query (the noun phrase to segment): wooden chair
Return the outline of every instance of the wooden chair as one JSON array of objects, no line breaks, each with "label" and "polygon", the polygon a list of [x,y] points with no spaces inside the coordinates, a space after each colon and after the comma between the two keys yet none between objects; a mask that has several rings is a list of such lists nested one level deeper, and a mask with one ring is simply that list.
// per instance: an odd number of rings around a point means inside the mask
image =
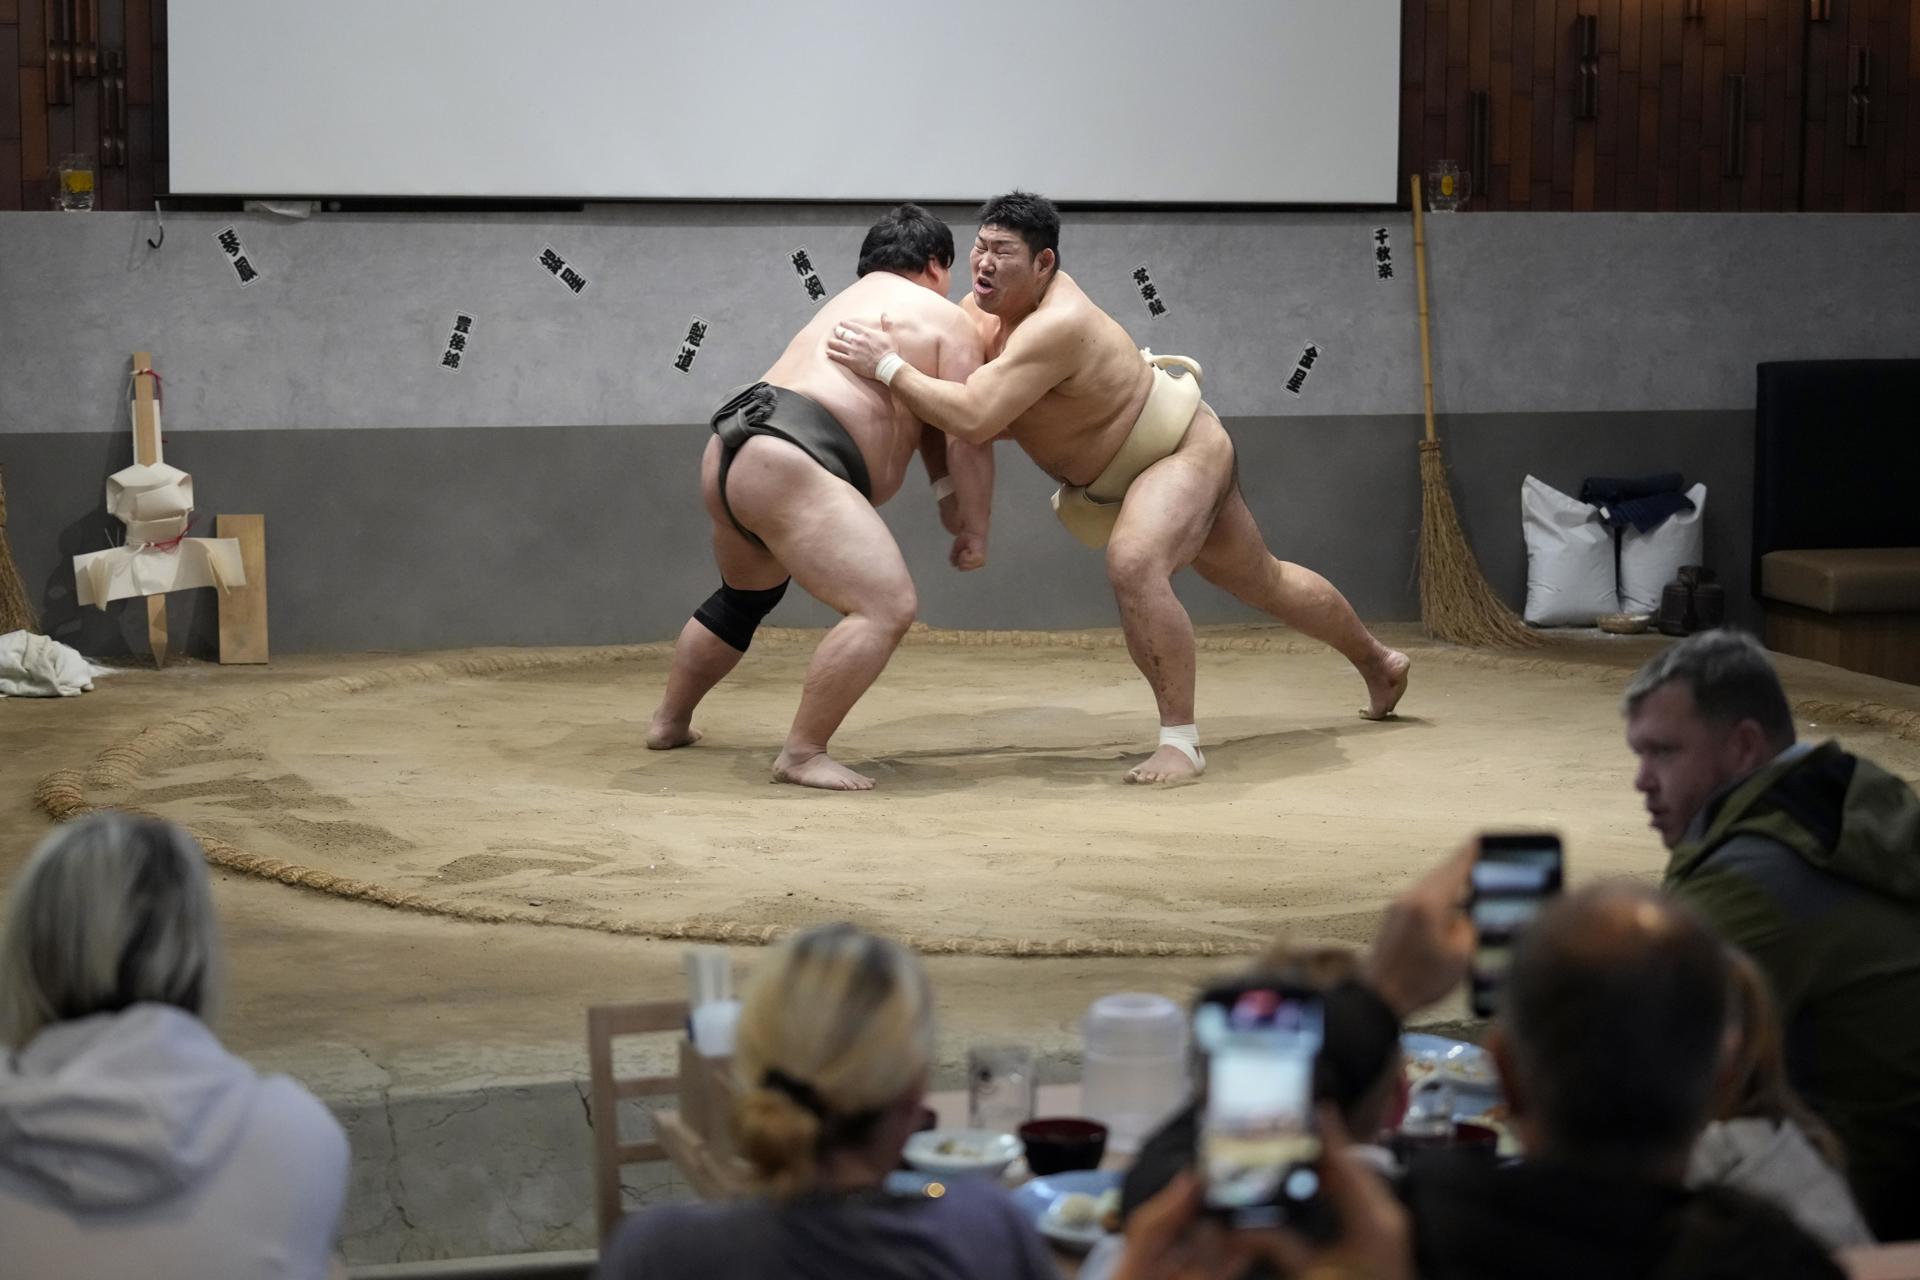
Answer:
[{"label": "wooden chair", "polygon": [[676,1170],[702,1199],[724,1199],[750,1193],[753,1177],[735,1149],[733,1119],[738,1093],[730,1058],[704,1058],[683,1040],[680,1052],[680,1086],[678,1110],[655,1113],[656,1132]]},{"label": "wooden chair", "polygon": [[613,1044],[619,1037],[666,1032],[685,1033],[689,1007],[683,999],[589,1007],[586,1015],[590,1081],[590,1121],[592,1129],[598,1238],[603,1242],[622,1215],[620,1170],[628,1164],[665,1159],[667,1154],[657,1140],[622,1141],[618,1105],[626,1099],[673,1094],[680,1088],[677,1074],[619,1079],[614,1075]]}]

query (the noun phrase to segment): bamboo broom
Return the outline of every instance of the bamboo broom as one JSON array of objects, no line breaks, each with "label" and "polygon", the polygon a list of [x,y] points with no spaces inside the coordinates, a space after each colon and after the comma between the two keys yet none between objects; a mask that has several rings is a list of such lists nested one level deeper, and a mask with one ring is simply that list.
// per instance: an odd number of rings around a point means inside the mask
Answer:
[{"label": "bamboo broom", "polygon": [[7,508],[4,487],[4,468],[0,466],[0,635],[17,630],[37,630],[37,620],[6,536]]},{"label": "bamboo broom", "polygon": [[1422,621],[1429,636],[1459,644],[1511,648],[1538,645],[1542,640],[1505,605],[1488,583],[1460,526],[1435,428],[1422,193],[1419,175],[1411,176],[1425,422],[1425,438],[1419,443],[1422,498],[1422,519],[1418,558]]}]

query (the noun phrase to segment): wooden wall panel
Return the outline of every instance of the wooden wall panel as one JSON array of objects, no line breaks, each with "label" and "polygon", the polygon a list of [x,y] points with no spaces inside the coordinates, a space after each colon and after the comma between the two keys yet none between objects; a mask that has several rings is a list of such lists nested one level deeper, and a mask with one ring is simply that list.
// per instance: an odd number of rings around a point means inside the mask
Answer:
[{"label": "wooden wall panel", "polygon": [[[1534,82],[1533,73],[1536,24],[1533,0],[1509,0],[1513,8],[1513,61],[1511,98],[1506,110],[1511,111],[1507,195],[1509,208],[1527,209],[1531,202],[1534,125]],[[1496,123],[1503,112],[1503,103],[1494,101],[1492,108]]]},{"label": "wooden wall panel", "polygon": [[19,60],[21,66],[44,66],[46,49],[46,15],[43,0],[20,0],[18,7],[19,43]]},{"label": "wooden wall panel", "polygon": [[[1408,5],[1403,17],[1400,89],[1400,130],[1399,153],[1402,158],[1424,153],[1424,95],[1425,19],[1427,10],[1423,2]],[[1408,203],[1410,190],[1406,178],[1406,165],[1396,180],[1396,200],[1402,204]]]},{"label": "wooden wall panel", "polygon": [[17,139],[0,140],[0,211],[15,211],[21,208],[22,188],[17,176],[21,166],[21,140]]},{"label": "wooden wall panel", "polygon": [[[163,56],[156,38],[155,11],[165,0],[75,0],[71,86],[64,102],[49,101],[61,64],[49,62],[50,38],[63,32],[66,0],[0,0],[0,210],[49,210],[55,191],[54,166],[67,154],[96,157],[95,208],[113,210],[147,206],[152,197],[137,201],[136,194],[164,190],[164,166],[157,167],[151,138],[135,138],[131,108],[151,99]],[[109,106],[105,65],[108,52],[123,55],[127,69],[129,117],[128,165],[99,165]],[[141,169],[134,162],[135,151],[143,156]],[[150,114],[143,127],[154,126]]]},{"label": "wooden wall panel", "polygon": [[[1491,111],[1489,182],[1471,201],[1474,208],[1608,210],[1915,210],[1913,194],[1920,180],[1920,0],[1832,0],[1832,20],[1813,22],[1807,0],[1703,0],[1698,17],[1687,17],[1688,0],[1404,0],[1402,168],[1427,172],[1443,157],[1465,165],[1471,152],[1463,128],[1470,93],[1488,92]],[[1584,14],[1599,22],[1597,119],[1574,119],[1579,56],[1575,21]],[[1871,114],[1866,146],[1846,145],[1850,48],[1871,49]],[[1744,76],[1744,128],[1730,139],[1725,111],[1728,77]]]},{"label": "wooden wall panel", "polygon": [[1489,100],[1486,197],[1490,208],[1503,209],[1510,207],[1509,190],[1512,144],[1512,110],[1514,67],[1514,6],[1512,0],[1492,0],[1490,13],[1489,64],[1487,80]]},{"label": "wooden wall panel", "polygon": [[1889,96],[1887,104],[1886,147],[1887,160],[1883,173],[1882,198],[1890,208],[1903,208],[1906,173],[1920,157],[1908,152],[1915,62],[1920,59],[1920,48],[1916,48],[1915,41],[1920,24],[1915,22],[1914,5],[1895,2],[1889,6],[1887,74]]},{"label": "wooden wall panel", "polygon": [[[19,141],[21,134],[19,59],[19,30],[17,22],[12,24],[0,23],[0,140]],[[17,177],[18,167],[17,161],[12,169],[0,168],[0,185],[4,185],[7,178]]]},{"label": "wooden wall panel", "polygon": [[19,82],[21,157],[17,179],[22,186],[21,209],[47,208],[51,189],[48,179],[49,126],[46,99],[46,67],[41,65],[20,67]]},{"label": "wooden wall panel", "polygon": [[126,44],[128,101],[130,106],[150,105],[153,99],[154,44],[150,38],[138,38],[151,32],[151,10],[148,0],[125,0],[125,28],[129,36]]},{"label": "wooden wall panel", "polygon": [[130,209],[143,210],[151,207],[156,197],[164,192],[164,185],[156,176],[158,172],[153,153],[153,111],[151,107],[129,104],[128,159],[128,205]]}]

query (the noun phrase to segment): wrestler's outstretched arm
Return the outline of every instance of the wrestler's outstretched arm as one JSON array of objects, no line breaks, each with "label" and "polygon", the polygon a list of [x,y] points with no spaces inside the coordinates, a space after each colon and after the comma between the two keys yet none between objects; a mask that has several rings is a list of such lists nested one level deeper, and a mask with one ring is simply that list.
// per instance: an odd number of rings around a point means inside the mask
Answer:
[{"label": "wrestler's outstretched arm", "polygon": [[[937,501],[939,517],[943,528],[950,534],[958,535],[963,530],[959,512],[959,504],[955,493],[957,486],[951,479],[952,469],[948,460],[948,444],[954,439],[929,424],[923,423],[917,448],[925,466],[930,484],[939,494]],[[949,481],[943,487],[942,480]]]},{"label": "wrestler's outstretched arm", "polygon": [[985,565],[992,496],[995,475],[992,443],[969,443],[955,436],[944,436],[947,446],[947,462],[956,487],[954,496],[958,509],[954,541],[949,562],[963,572]]},{"label": "wrestler's outstretched arm", "polygon": [[[1072,329],[1054,317],[1034,315],[1013,330],[1000,357],[983,364],[962,382],[930,376],[903,362],[890,371],[889,384],[896,397],[921,419],[969,443],[985,444],[1072,373]],[[888,355],[899,355],[886,315],[877,327],[853,320],[841,321],[827,340],[829,357],[864,377],[878,378],[878,367]]]},{"label": "wrestler's outstretched arm", "polygon": [[[986,562],[994,473],[993,445],[990,440],[974,442],[946,434],[946,462],[954,487],[957,528],[949,528],[954,537],[949,559],[953,567],[964,572],[982,567]],[[936,373],[941,380],[962,384],[981,367],[983,351],[981,339],[973,323],[957,313],[948,332],[942,335],[938,348]]]}]

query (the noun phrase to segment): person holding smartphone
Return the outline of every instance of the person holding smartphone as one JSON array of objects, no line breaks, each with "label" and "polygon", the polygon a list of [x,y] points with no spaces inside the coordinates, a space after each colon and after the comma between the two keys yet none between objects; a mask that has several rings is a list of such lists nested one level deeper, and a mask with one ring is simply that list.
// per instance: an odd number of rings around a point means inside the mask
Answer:
[{"label": "person holding smartphone", "polygon": [[1779,1209],[1726,1187],[1687,1188],[1688,1159],[1711,1114],[1724,1059],[1730,978],[1725,948],[1686,906],[1640,885],[1603,883],[1547,902],[1513,945],[1498,991],[1498,1012],[1488,1038],[1523,1157],[1498,1165],[1485,1152],[1462,1148],[1426,1152],[1414,1161],[1401,1190],[1412,1214],[1418,1273],[1427,1280],[1623,1280],[1634,1277],[1704,1280],[1835,1280],[1843,1274],[1822,1245]]},{"label": "person holding smartphone", "polygon": [[[1318,996],[1320,1029],[1309,1108],[1319,1109],[1311,1137],[1317,1186],[1309,1196],[1314,1220],[1254,1228],[1263,1212],[1269,1223],[1286,1220],[1274,1204],[1240,1213],[1209,1205],[1203,1149],[1208,1103],[1198,1098],[1146,1140],[1122,1191],[1125,1241],[1100,1245],[1081,1270],[1082,1280],[1165,1280],[1248,1274],[1295,1274],[1310,1261],[1331,1275],[1399,1277],[1406,1247],[1405,1219],[1380,1176],[1392,1158],[1372,1144],[1399,1094],[1401,1060],[1398,1038],[1402,1017],[1443,997],[1465,979],[1475,940],[1463,906],[1479,848],[1472,840],[1391,903],[1371,954],[1275,944],[1242,979],[1210,990],[1199,1006],[1240,1012],[1242,1041],[1227,1067],[1234,1111],[1299,1114],[1300,1074],[1290,1066],[1267,1075],[1257,1069],[1261,1056],[1294,1057],[1300,1021],[1277,1019],[1282,990]],[[1279,1033],[1277,1044],[1258,1035],[1263,1020]],[[1303,1160],[1288,1162],[1297,1174]]]},{"label": "person holding smartphone", "polygon": [[1324,1106],[1316,1123],[1326,1142],[1314,1167],[1335,1229],[1319,1241],[1287,1227],[1229,1231],[1206,1212],[1206,1186],[1197,1174],[1183,1171],[1131,1216],[1127,1224],[1124,1256],[1112,1274],[1113,1280],[1236,1280],[1258,1269],[1287,1276],[1319,1275],[1369,1280],[1413,1280],[1415,1275],[1409,1216],[1387,1185],[1353,1152],[1337,1109]]},{"label": "person holding smartphone", "polygon": [[[1303,1275],[1313,1266],[1344,1274],[1452,1280],[1624,1280],[1838,1280],[1843,1274],[1822,1245],[1778,1209],[1728,1188],[1686,1188],[1688,1155],[1709,1117],[1722,1062],[1729,985],[1728,960],[1718,940],[1687,908],[1638,885],[1600,885],[1547,901],[1511,950],[1490,1042],[1525,1155],[1500,1165],[1483,1149],[1440,1150],[1419,1156],[1399,1188],[1407,1218],[1367,1208],[1337,1170],[1353,1168],[1337,1118],[1321,1117],[1320,1191],[1332,1213],[1323,1244],[1290,1225],[1235,1232],[1206,1208],[1207,1190],[1198,1175],[1183,1174],[1129,1215],[1126,1251],[1113,1274],[1125,1280],[1182,1280],[1241,1275],[1258,1265],[1268,1274]],[[1472,917],[1474,875],[1488,853],[1476,837],[1390,904],[1363,971],[1365,985],[1398,1019],[1437,1001],[1465,980],[1479,945]]]},{"label": "person holding smartphone", "polygon": [[[1476,968],[1497,1010],[1488,1037],[1523,1156],[1500,1165],[1483,1149],[1455,1148],[1418,1157],[1398,1188],[1409,1212],[1417,1273],[1425,1280],[1628,1280],[1838,1280],[1843,1274],[1821,1243],[1776,1208],[1728,1188],[1686,1188],[1687,1159],[1709,1119],[1723,1064],[1730,973],[1722,942],[1687,906],[1641,885],[1605,882],[1565,895],[1546,890],[1565,876],[1537,836],[1508,840],[1476,836],[1394,901],[1382,921],[1366,966],[1367,981],[1402,1018],[1443,998]],[[1542,901],[1510,945],[1475,928],[1474,907],[1521,885],[1515,863],[1533,867],[1532,888]]]}]

